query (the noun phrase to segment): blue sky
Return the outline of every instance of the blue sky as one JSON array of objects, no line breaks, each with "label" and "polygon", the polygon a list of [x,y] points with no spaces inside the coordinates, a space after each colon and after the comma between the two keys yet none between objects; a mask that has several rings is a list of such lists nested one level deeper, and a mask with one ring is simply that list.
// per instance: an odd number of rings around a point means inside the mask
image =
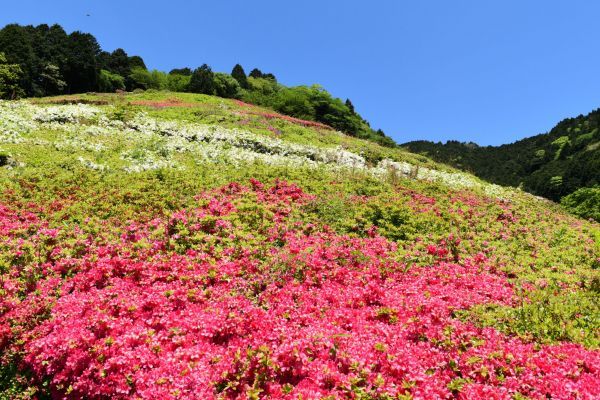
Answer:
[{"label": "blue sky", "polygon": [[141,54],[149,68],[165,70],[185,66],[196,67],[206,62],[217,71],[229,72],[238,61],[249,71],[253,66],[275,74],[280,82],[289,85],[320,83],[337,97],[350,98],[359,112],[376,128],[381,128],[398,142],[420,139],[439,141],[454,139],[485,144],[501,144],[546,131],[563,118],[588,112],[600,106],[599,39],[600,2],[576,0],[453,0],[374,0],[370,1],[340,0],[265,1],[261,0],[166,1],[112,0],[3,1],[0,25],[14,22],[22,24],[59,23],[68,31],[78,30],[93,33],[106,51],[121,47],[131,54]]}]

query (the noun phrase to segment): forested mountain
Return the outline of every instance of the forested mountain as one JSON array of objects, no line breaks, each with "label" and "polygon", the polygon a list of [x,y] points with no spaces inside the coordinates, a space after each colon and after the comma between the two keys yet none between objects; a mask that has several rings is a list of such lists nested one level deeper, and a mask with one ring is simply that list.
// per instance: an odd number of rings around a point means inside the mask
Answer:
[{"label": "forested mountain", "polygon": [[195,69],[187,67],[173,69],[168,73],[156,70],[148,70],[141,56],[129,56],[125,50],[119,48],[111,52],[103,51],[93,35],[76,31],[69,34],[59,25],[23,26],[11,23],[0,30],[0,98],[37,97],[54,95],[93,92],[114,92],[118,90],[164,90],[199,93],[237,99],[263,106],[293,117],[323,123],[352,136],[370,140],[389,147],[396,147],[395,142],[380,130],[372,129],[367,121],[356,112],[351,101],[335,98],[319,85],[290,87],[278,83],[274,74],[263,72],[255,68],[247,75],[242,66],[237,64],[230,73],[214,72],[206,63]]},{"label": "forested mountain", "polygon": [[525,190],[557,201],[583,187],[594,187],[600,184],[600,108],[588,114],[563,120],[547,133],[541,134],[512,143],[500,146],[479,146],[473,143],[464,143],[456,141],[449,141],[444,144],[425,141],[414,141],[401,145],[412,152],[423,154],[437,161],[449,164],[470,172],[488,181],[503,185],[520,186]]}]

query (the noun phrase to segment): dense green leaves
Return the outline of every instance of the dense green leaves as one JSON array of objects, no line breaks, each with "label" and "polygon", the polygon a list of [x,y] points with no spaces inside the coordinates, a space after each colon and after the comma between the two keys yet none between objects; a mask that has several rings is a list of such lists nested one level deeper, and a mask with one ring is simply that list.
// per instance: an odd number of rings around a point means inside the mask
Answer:
[{"label": "dense green leaves", "polygon": [[212,70],[207,64],[203,64],[203,65],[195,70],[192,74],[189,87],[189,91],[194,93],[211,94],[209,95],[215,94],[215,78],[214,74]]},{"label": "dense green leaves", "polygon": [[233,69],[231,75],[239,84],[242,88],[247,89],[248,87],[248,82],[246,74],[243,68],[240,64],[236,64]]},{"label": "dense green leaves", "polygon": [[113,92],[117,90],[125,90],[125,82],[124,78],[120,75],[111,73],[110,71],[105,70],[101,70],[98,82],[98,86],[100,91],[105,92]]},{"label": "dense green leaves", "polygon": [[569,195],[564,197],[561,201],[561,204],[568,210],[574,214],[584,218],[591,218],[600,221],[600,187],[593,188],[582,188]]},{"label": "dense green leaves", "polygon": [[68,35],[60,25],[21,26],[16,24],[11,24],[0,30],[0,52],[4,52],[8,63],[20,65],[22,73],[19,79],[19,95],[32,96],[44,96],[68,93],[74,93],[121,88],[120,79],[106,73],[121,76],[124,81],[124,89],[134,89],[135,85],[130,76],[134,68],[147,68],[139,56],[130,56],[122,49],[117,49],[111,53],[101,51],[99,44],[93,35],[76,31]]},{"label": "dense green leaves", "polygon": [[221,97],[230,98],[241,98],[241,87],[237,80],[230,75],[223,73],[214,73],[214,85],[216,94]]},{"label": "dense green leaves", "polygon": [[0,52],[0,98],[6,98],[13,99],[19,96],[22,91],[19,85],[19,80],[22,74],[21,67],[17,64],[8,64],[4,54]]}]

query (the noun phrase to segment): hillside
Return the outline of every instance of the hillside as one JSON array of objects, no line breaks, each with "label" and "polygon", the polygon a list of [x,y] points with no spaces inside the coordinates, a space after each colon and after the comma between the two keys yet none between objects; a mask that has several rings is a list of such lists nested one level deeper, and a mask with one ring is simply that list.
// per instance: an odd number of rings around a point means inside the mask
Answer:
[{"label": "hillside", "polygon": [[563,120],[547,133],[538,135],[501,146],[479,146],[475,144],[450,141],[444,144],[425,141],[415,141],[401,145],[412,152],[426,155],[435,160],[470,172],[488,181],[507,186],[520,187],[529,192],[557,201],[581,188],[600,185],[600,110],[596,110],[588,114]]},{"label": "hillside", "polygon": [[427,398],[496,399],[600,398],[600,225],[571,216],[553,202],[519,191],[491,184],[420,155],[349,136],[323,123],[284,115],[242,101],[199,94],[147,91],[138,93],[62,96],[0,103],[0,399],[64,398],[75,399],[420,399]]},{"label": "hillside", "polygon": [[356,110],[349,98],[344,101],[333,96],[322,87],[316,84],[291,87],[279,83],[274,73],[265,73],[254,67],[248,74],[240,64],[235,64],[230,73],[214,72],[207,63],[195,68],[186,67],[173,69],[168,72],[148,69],[140,56],[132,56],[120,47],[111,52],[102,50],[93,34],[76,31],[68,34],[60,25],[41,24],[37,26],[10,24],[0,30],[0,99],[15,99],[21,97],[35,97],[92,92],[108,92],[142,90],[165,90],[213,95],[241,100],[271,108],[276,111],[292,117],[323,123],[347,134],[372,141],[388,147],[395,147],[396,143],[380,129],[375,130]]}]

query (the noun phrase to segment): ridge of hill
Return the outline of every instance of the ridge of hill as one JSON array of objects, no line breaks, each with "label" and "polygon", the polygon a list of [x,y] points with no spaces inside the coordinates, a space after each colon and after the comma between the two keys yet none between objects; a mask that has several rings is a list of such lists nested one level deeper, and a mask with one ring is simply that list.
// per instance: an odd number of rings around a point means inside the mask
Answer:
[{"label": "ridge of hill", "polygon": [[198,94],[147,91],[142,93],[92,94],[0,102],[0,398],[181,399],[336,398],[345,399],[482,398],[520,399],[567,398],[591,399],[600,397],[600,225],[571,216],[555,203],[515,189],[500,187],[424,157],[343,134],[327,125],[288,116],[236,100]]}]

